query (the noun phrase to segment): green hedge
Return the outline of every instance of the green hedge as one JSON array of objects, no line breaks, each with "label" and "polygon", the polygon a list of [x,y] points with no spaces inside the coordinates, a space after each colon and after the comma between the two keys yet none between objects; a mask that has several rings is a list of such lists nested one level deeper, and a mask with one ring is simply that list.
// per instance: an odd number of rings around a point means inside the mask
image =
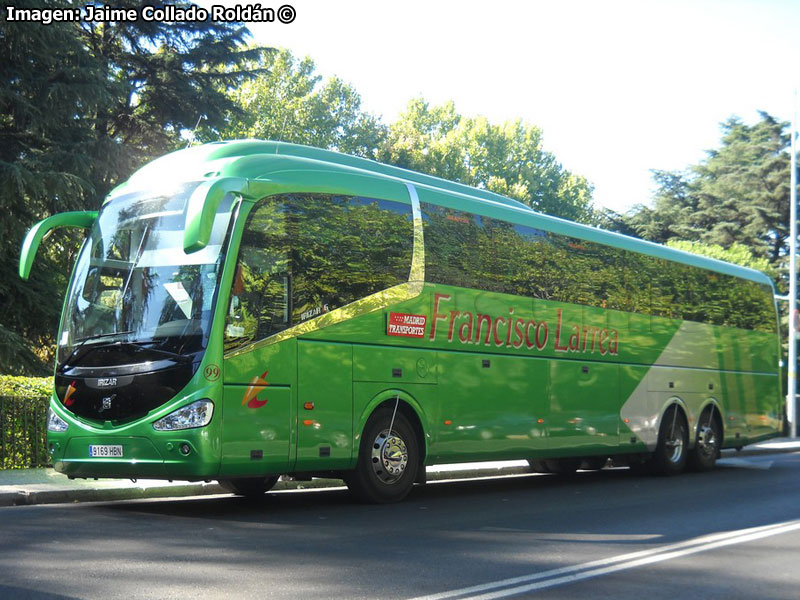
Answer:
[{"label": "green hedge", "polygon": [[53,377],[32,377],[0,375],[0,396],[7,397],[25,398],[34,399],[45,397],[49,398],[52,392],[53,382]]},{"label": "green hedge", "polygon": [[46,447],[46,416],[53,383],[52,378],[47,378],[12,376],[0,376],[0,469],[13,469],[45,466],[50,462]]}]

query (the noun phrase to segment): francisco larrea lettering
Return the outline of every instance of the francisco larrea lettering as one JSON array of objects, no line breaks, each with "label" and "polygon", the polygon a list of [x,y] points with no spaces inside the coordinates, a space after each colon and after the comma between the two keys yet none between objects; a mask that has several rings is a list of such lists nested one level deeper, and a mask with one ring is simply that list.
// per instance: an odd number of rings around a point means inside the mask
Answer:
[{"label": "francisco larrea lettering", "polygon": [[446,303],[452,301],[452,295],[436,293],[434,297],[434,310],[429,340],[435,340],[438,332],[442,335],[446,326],[446,342],[451,343],[472,344],[520,349],[524,347],[529,350],[543,351],[549,345],[555,352],[609,355],[618,355],[619,347],[619,334],[616,329],[587,326],[564,322],[561,308],[557,310],[557,316],[555,326],[551,323],[515,317],[513,307],[509,307],[508,315],[501,316],[452,310],[446,311]]}]

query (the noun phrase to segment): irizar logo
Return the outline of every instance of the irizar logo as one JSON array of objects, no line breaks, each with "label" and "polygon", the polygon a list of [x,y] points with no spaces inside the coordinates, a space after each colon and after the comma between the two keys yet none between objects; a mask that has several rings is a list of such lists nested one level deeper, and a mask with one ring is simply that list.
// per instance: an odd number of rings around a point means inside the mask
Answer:
[{"label": "irizar logo", "polygon": [[97,387],[112,387],[117,385],[117,378],[97,378]]}]

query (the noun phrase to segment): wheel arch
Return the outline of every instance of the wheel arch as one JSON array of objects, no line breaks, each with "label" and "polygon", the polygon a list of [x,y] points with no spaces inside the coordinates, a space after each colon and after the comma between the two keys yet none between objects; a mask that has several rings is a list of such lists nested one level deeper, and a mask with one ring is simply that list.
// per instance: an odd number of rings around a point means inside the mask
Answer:
[{"label": "wheel arch", "polygon": [[724,408],[719,400],[713,397],[709,397],[699,406],[698,415],[692,434],[690,441],[692,446],[696,444],[699,434],[701,424],[703,421],[703,415],[713,407],[714,413],[714,419],[719,425],[722,437],[724,443],[725,427]]},{"label": "wheel arch", "polygon": [[387,389],[375,395],[366,405],[359,416],[354,431],[355,436],[354,443],[356,448],[360,447],[363,432],[371,416],[378,410],[384,408],[392,410],[397,402],[397,410],[405,416],[413,427],[419,443],[420,455],[420,466],[424,466],[428,451],[429,440],[424,427],[425,419],[425,412],[417,400],[407,391],[400,389]]},{"label": "wheel arch", "polygon": [[[660,410],[659,418],[655,430],[659,431],[664,418],[666,414],[672,407],[676,407],[680,416],[682,417],[687,427],[687,430],[691,431],[690,426],[689,416],[691,412],[686,402],[678,396],[672,396],[665,401]],[[690,441],[694,439],[694,436],[690,436]]]}]

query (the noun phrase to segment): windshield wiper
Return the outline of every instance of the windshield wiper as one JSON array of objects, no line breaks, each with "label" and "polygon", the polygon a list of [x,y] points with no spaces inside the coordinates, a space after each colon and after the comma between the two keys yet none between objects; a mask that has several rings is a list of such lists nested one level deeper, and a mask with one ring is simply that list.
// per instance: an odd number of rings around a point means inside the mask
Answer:
[{"label": "windshield wiper", "polygon": [[[93,350],[112,347],[120,347],[125,346],[133,348],[136,352],[145,351],[149,351],[171,358],[176,361],[183,362],[187,362],[192,360],[191,356],[181,354],[157,348],[143,347],[143,344],[152,344],[152,341],[117,341],[113,342],[100,344],[94,344],[81,356],[81,360]],[[120,332],[109,334],[104,334],[83,339],[78,347],[76,347],[63,363],[66,367],[72,358],[87,341],[100,339],[106,337],[135,333],[132,331],[127,332]],[[76,366],[81,361],[77,361],[70,366]]]},{"label": "windshield wiper", "polygon": [[[124,332],[115,332],[86,337],[76,341],[80,342],[78,346],[73,349],[73,350],[63,362],[64,366],[68,365],[70,360],[77,355],[79,351],[88,341],[102,339],[104,338],[135,333],[134,331],[126,331]],[[88,350],[81,358],[84,358],[89,352]],[[97,348],[94,345],[90,350]],[[73,366],[77,365],[77,362],[73,365]]]},{"label": "windshield wiper", "polygon": [[128,273],[120,298],[120,302],[123,302],[134,270],[135,270],[141,257],[142,251],[150,225],[149,221],[145,226],[133,263]]},{"label": "windshield wiper", "polygon": [[124,345],[136,347],[139,350],[145,350],[155,352],[182,362],[190,361],[192,360],[191,356],[181,354],[157,348],[147,347],[143,347],[143,344],[151,344],[155,342],[151,341],[121,341],[114,344],[115,345]]}]

